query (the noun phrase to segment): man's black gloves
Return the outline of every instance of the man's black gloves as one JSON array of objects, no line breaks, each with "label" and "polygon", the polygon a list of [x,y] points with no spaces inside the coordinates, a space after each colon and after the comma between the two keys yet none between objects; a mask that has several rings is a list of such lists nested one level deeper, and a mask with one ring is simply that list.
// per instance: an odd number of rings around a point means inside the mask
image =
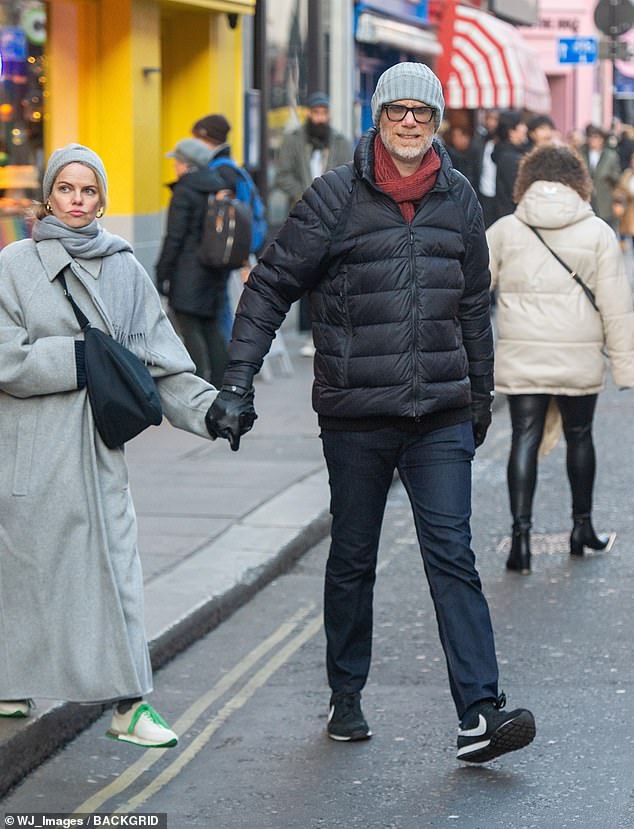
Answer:
[{"label": "man's black gloves", "polygon": [[477,449],[484,441],[492,419],[492,412],[493,392],[485,390],[484,386],[478,389],[479,383],[473,377],[471,380],[471,398],[472,424],[475,446]]},{"label": "man's black gloves", "polygon": [[241,436],[250,430],[257,417],[253,404],[254,396],[254,389],[246,390],[236,386],[222,386],[221,389],[205,417],[205,423],[212,440],[222,436],[228,440],[233,451],[238,451]]}]

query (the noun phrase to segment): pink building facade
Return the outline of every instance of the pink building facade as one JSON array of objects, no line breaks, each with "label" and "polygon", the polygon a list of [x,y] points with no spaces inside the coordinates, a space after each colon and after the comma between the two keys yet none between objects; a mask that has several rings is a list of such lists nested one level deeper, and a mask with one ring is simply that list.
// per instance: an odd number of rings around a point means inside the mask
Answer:
[{"label": "pink building facade", "polygon": [[559,58],[559,38],[591,37],[599,40],[604,36],[596,29],[593,14],[596,3],[588,0],[540,0],[538,25],[531,27],[520,27],[525,40],[537,54],[539,62],[547,77],[551,94],[553,120],[563,137],[573,128],[584,128],[589,122],[609,129],[612,117],[612,61],[600,60],[592,64],[560,63]]}]

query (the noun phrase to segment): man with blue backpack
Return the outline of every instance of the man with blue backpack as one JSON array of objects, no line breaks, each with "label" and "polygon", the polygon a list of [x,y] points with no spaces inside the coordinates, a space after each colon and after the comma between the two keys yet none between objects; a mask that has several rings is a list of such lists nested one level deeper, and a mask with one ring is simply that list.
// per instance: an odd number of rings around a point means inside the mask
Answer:
[{"label": "man with blue backpack", "polygon": [[[219,190],[231,191],[237,200],[250,206],[252,220],[251,227],[251,238],[247,248],[251,254],[257,255],[263,247],[266,239],[267,228],[264,205],[256,185],[249,173],[231,157],[231,148],[226,139],[232,126],[222,114],[210,114],[198,120],[191,129],[192,136],[211,148],[212,154],[208,166],[219,178]],[[230,338],[233,318],[233,313],[228,299],[223,310],[221,323],[227,342]]]}]

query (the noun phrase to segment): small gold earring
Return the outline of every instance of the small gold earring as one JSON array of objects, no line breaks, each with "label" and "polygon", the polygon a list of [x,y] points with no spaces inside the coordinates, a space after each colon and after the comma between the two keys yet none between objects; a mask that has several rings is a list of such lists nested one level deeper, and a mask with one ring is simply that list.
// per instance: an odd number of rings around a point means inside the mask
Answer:
[{"label": "small gold earring", "polygon": [[101,218],[104,214],[104,210],[103,207],[100,207],[97,212],[96,215],[97,218]]},{"label": "small gold earring", "polygon": [[51,207],[50,202],[47,201],[45,208],[48,213],[50,213],[52,212],[52,208]]}]

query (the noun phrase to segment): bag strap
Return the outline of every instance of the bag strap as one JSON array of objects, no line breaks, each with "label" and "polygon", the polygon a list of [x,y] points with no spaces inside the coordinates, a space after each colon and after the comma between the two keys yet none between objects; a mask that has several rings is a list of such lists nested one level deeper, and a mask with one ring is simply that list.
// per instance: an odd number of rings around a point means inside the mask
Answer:
[{"label": "bag strap", "polygon": [[229,167],[235,171],[240,179],[246,184],[249,189],[249,203],[254,207],[257,187],[252,177],[247,170],[241,167],[232,157],[224,157],[212,159],[209,165],[209,169],[216,169],[220,167]]},{"label": "bag strap", "polygon": [[570,275],[582,289],[595,310],[599,312],[594,293],[592,291],[576,271],[570,268],[560,257],[557,253],[551,249],[537,229],[533,226],[527,225],[535,234],[558,262],[568,271]]},{"label": "bag strap", "polygon": [[81,310],[70,293],[68,289],[65,277],[63,273],[59,273],[58,278],[63,288],[65,296],[69,301],[72,307],[79,325],[83,332],[84,331],[91,327],[90,321]]}]

